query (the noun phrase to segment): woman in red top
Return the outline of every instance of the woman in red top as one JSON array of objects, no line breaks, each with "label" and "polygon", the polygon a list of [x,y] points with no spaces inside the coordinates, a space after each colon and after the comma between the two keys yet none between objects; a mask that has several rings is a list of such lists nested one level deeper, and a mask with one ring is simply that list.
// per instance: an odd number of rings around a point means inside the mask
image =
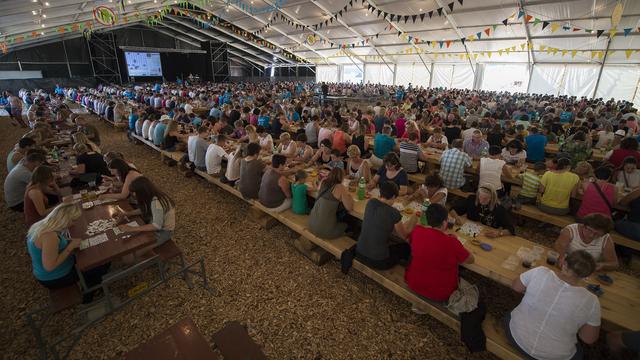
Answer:
[{"label": "woman in red top", "polygon": [[28,228],[36,222],[44,218],[48,213],[52,211],[55,206],[48,207],[51,205],[57,205],[49,202],[48,194],[59,194],[59,189],[56,185],[51,167],[42,165],[36,168],[32,174],[31,180],[25,191],[24,200],[24,207],[25,223]]},{"label": "woman in red top", "polygon": [[416,226],[409,237],[411,249],[411,261],[405,272],[405,280],[409,288],[416,293],[431,300],[443,302],[448,300],[451,294],[458,288],[458,266],[463,263],[470,264],[474,262],[474,256],[466,250],[457,238],[446,233],[448,225],[448,213],[445,207],[440,204],[431,204],[426,211],[426,218],[430,227]]},{"label": "woman in red top", "polygon": [[584,183],[584,187],[582,193],[582,203],[576,215],[579,220],[590,214],[599,213],[611,219],[611,208],[616,204],[616,189],[614,185],[608,182],[612,174],[611,168],[607,167],[599,167],[594,171],[595,181],[588,181]]},{"label": "woman in red top", "polygon": [[343,122],[342,126],[338,129],[334,131],[332,138],[332,145],[333,149],[340,151],[341,154],[346,154],[347,146],[351,144],[351,136],[348,135],[348,122]]},{"label": "woman in red top", "polygon": [[613,151],[607,160],[617,169],[621,168],[623,164],[625,158],[631,156],[637,159],[638,162],[640,162],[640,153],[638,150],[638,142],[635,138],[627,137],[622,140],[618,149],[613,150]]}]

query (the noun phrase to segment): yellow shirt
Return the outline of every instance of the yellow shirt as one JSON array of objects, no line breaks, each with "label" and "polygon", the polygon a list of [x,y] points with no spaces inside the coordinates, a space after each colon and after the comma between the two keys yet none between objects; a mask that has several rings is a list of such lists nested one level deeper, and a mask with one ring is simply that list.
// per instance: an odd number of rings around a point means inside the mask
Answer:
[{"label": "yellow shirt", "polygon": [[561,209],[565,209],[569,208],[569,203],[572,191],[579,182],[580,181],[579,176],[571,172],[557,173],[548,170],[541,178],[541,183],[545,189],[541,199],[541,204],[551,207]]}]

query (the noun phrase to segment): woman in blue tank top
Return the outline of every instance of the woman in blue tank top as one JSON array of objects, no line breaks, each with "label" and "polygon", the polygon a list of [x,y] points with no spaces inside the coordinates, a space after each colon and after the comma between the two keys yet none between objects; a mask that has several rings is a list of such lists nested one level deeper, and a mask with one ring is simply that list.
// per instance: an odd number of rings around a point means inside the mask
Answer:
[{"label": "woman in blue tank top", "polygon": [[[63,288],[75,284],[78,280],[78,275],[74,268],[75,262],[73,251],[80,246],[81,239],[71,238],[64,234],[68,227],[81,216],[81,209],[76,203],[62,203],[55,208],[43,219],[33,224],[27,234],[27,246],[32,262],[34,277],[44,286],[51,289]],[[91,287],[101,282],[102,275],[108,270],[110,264],[106,264],[82,273],[87,286]],[[92,298],[92,292],[84,295],[84,303],[89,302]]]}]

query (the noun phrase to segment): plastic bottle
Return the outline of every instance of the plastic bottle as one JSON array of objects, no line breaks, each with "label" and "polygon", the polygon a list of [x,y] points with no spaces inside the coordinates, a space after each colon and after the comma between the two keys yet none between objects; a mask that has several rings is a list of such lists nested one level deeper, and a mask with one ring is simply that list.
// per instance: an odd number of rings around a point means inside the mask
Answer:
[{"label": "plastic bottle", "polygon": [[365,199],[366,189],[366,182],[364,178],[365,177],[361,177],[358,183],[357,195],[358,199],[359,200],[363,200]]},{"label": "plastic bottle", "polygon": [[565,140],[565,136],[564,135],[560,135],[558,143],[560,147],[563,145]]},{"label": "plastic bottle", "polygon": [[424,199],[422,210],[420,218],[420,224],[424,226],[426,226],[428,225],[426,217],[426,212],[428,208],[430,205],[430,200],[427,198]]},{"label": "plastic bottle", "polygon": [[59,160],[59,151],[57,146],[54,146],[53,150],[52,148],[52,153],[51,155],[53,160]]}]

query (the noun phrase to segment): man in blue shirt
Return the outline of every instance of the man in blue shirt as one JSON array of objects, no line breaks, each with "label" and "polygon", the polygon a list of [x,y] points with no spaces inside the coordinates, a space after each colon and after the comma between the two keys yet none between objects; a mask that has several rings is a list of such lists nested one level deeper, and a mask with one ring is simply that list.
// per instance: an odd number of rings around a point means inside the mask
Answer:
[{"label": "man in blue shirt", "polygon": [[215,119],[219,119],[221,117],[222,113],[220,109],[219,110],[218,105],[214,104],[214,105],[210,111],[209,116]]},{"label": "man in blue shirt", "polygon": [[385,155],[392,151],[396,148],[396,143],[394,139],[390,136],[392,130],[390,126],[386,125],[382,128],[382,133],[376,134],[374,138],[374,144],[373,155],[370,159],[370,162],[374,168],[379,168],[383,163],[383,159]]},{"label": "man in blue shirt", "polygon": [[532,162],[537,162],[545,160],[545,147],[547,143],[547,137],[540,133],[538,127],[529,128],[530,135],[525,138],[525,142],[527,147],[527,161]]}]

